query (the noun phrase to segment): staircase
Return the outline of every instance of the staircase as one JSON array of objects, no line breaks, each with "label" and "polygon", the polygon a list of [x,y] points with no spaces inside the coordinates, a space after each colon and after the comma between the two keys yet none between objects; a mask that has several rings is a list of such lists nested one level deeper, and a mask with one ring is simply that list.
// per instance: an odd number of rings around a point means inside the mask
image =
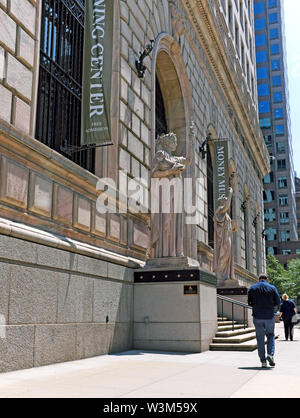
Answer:
[{"label": "staircase", "polygon": [[215,337],[210,345],[210,351],[254,351],[257,347],[256,339],[255,328],[246,327],[242,324],[239,324],[235,321],[228,320],[227,318],[218,318],[218,327],[217,332]]}]

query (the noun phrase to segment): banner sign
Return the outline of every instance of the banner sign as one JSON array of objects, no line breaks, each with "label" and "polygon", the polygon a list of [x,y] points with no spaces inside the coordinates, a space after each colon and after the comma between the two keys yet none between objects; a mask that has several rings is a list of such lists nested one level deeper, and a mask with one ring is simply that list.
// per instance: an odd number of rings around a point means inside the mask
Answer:
[{"label": "banner sign", "polygon": [[217,209],[217,203],[219,198],[228,197],[229,179],[228,170],[228,145],[227,140],[218,140],[214,142],[214,191],[215,209]]},{"label": "banner sign", "polygon": [[81,126],[81,146],[92,145],[107,145],[112,144],[110,133],[110,113],[111,91],[112,63],[113,35],[114,0],[85,0],[85,7],[84,51],[83,70],[82,99]]}]

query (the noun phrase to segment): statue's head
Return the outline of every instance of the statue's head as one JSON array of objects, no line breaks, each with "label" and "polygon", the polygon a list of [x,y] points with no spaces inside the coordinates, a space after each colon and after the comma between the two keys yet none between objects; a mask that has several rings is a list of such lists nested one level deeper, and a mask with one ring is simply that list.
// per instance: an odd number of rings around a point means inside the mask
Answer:
[{"label": "statue's head", "polygon": [[172,133],[166,133],[168,134],[163,134],[158,137],[157,142],[157,148],[160,149],[161,149],[174,152],[176,150],[177,146],[177,139],[176,134]]},{"label": "statue's head", "polygon": [[224,207],[226,205],[228,198],[226,197],[219,197],[217,203],[218,201],[218,207]]}]

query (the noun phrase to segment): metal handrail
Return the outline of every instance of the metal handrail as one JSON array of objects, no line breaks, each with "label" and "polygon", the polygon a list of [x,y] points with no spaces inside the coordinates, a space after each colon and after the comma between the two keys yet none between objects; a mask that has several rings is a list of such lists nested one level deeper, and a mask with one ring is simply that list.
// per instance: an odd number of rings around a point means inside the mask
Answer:
[{"label": "metal handrail", "polygon": [[223,316],[224,310],[224,301],[232,304],[232,329],[234,332],[234,306],[237,305],[242,307],[243,309],[243,320],[244,330],[247,326],[246,313],[246,309],[251,309],[252,311],[252,307],[245,303],[220,295],[217,295],[217,299],[220,299],[222,302],[222,321],[224,318],[224,314]]}]

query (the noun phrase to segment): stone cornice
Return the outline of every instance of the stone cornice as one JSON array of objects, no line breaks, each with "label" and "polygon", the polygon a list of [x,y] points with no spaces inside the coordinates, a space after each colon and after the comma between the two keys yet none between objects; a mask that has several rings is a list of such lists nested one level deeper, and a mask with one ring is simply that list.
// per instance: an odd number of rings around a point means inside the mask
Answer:
[{"label": "stone cornice", "polygon": [[267,149],[265,145],[261,131],[258,124],[257,116],[254,123],[251,118],[254,114],[255,108],[249,109],[245,100],[236,76],[234,76],[234,70],[225,50],[224,45],[219,29],[216,24],[216,16],[213,16],[208,0],[183,0],[183,4],[192,24],[212,70],[222,92],[222,96],[226,98],[227,106],[233,109],[235,114],[239,117],[238,124],[243,130],[245,134],[244,139],[252,155],[255,160],[256,166],[263,178],[269,171],[269,158]]}]

